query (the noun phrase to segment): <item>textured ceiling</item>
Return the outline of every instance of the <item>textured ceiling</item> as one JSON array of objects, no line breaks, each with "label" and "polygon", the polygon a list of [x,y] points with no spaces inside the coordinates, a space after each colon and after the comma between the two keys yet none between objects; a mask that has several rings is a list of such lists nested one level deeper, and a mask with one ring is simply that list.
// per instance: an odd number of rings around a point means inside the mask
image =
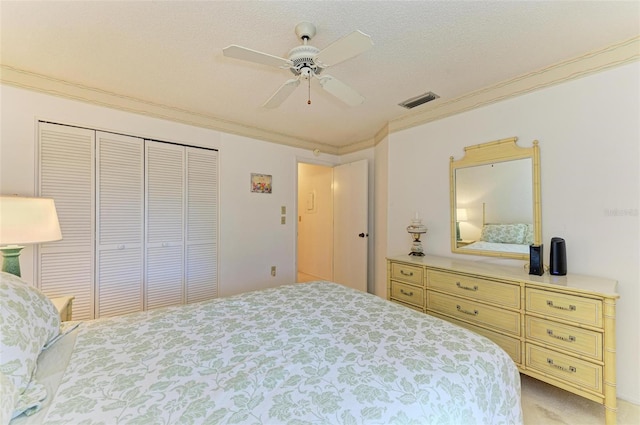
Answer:
[{"label": "textured ceiling", "polygon": [[[122,2],[0,1],[1,40],[0,62],[7,66],[133,98],[166,105],[314,143],[342,147],[372,138],[386,123],[409,113],[397,103],[430,90],[441,98],[413,111],[519,76],[638,35],[640,31],[640,2],[596,1],[581,2],[557,1],[482,1],[468,2],[446,1],[132,1]],[[329,73],[364,94],[365,102],[357,107],[347,107],[322,90],[314,80],[311,89],[311,105],[307,105],[307,89],[303,84],[276,110],[261,108],[265,100],[291,76],[290,72],[224,57],[221,49],[233,43],[282,57],[299,43],[293,29],[301,20],[315,23],[318,32],[310,44],[320,48],[357,29],[371,36],[375,47],[363,54],[328,69]]]}]

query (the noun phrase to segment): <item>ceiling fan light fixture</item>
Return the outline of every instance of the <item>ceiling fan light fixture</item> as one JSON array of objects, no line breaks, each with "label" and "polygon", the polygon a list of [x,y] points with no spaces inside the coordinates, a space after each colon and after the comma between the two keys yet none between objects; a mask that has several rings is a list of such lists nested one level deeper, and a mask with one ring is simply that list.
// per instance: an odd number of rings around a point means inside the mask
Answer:
[{"label": "ceiling fan light fixture", "polygon": [[418,96],[413,97],[402,102],[398,104],[398,105],[403,107],[407,109],[411,109],[426,103],[434,100],[440,97],[436,94],[430,91],[425,93]]},{"label": "ceiling fan light fixture", "polygon": [[267,108],[276,108],[288,97],[299,84],[301,79],[307,81],[309,94],[307,104],[311,105],[310,94],[311,86],[310,82],[311,78],[319,79],[321,87],[339,100],[350,106],[356,106],[364,102],[364,97],[351,87],[329,75],[319,76],[323,69],[354,57],[372,48],[373,44],[369,36],[357,30],[333,43],[321,50],[307,43],[316,33],[315,26],[308,22],[300,22],[295,29],[296,34],[303,44],[290,50],[286,59],[237,45],[231,45],[223,49],[223,54],[228,57],[289,70],[297,77],[284,83],[263,106]]}]

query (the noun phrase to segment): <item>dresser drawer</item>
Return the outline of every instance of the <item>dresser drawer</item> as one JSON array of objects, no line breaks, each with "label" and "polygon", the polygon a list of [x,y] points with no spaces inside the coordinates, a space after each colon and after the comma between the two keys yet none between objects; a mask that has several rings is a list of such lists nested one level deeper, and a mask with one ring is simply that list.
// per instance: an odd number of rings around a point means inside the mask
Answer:
[{"label": "dresser drawer", "polygon": [[526,344],[526,367],[535,370],[564,381],[564,382],[582,387],[594,391],[598,393],[602,393],[602,367],[595,364],[530,344]]},{"label": "dresser drawer", "polygon": [[602,334],[598,332],[557,323],[549,320],[527,316],[526,319],[526,339],[557,347],[583,356],[587,356],[598,360],[602,360]]},{"label": "dresser drawer", "polygon": [[546,316],[559,318],[600,328],[603,322],[602,314],[602,301],[568,294],[563,294],[535,289],[526,288],[526,308],[527,312],[538,313]]},{"label": "dresser drawer", "polygon": [[427,286],[431,289],[436,289],[458,295],[499,304],[513,308],[520,308],[520,286],[512,284],[503,283],[485,279],[450,273],[429,270],[427,273]]},{"label": "dresser drawer", "polygon": [[428,309],[450,316],[464,320],[467,320],[518,336],[520,335],[520,316],[519,312],[509,311],[504,309],[493,307],[480,303],[472,301],[464,300],[444,294],[432,291],[428,291],[427,296],[427,301]]},{"label": "dresser drawer", "polygon": [[424,307],[424,288],[415,286],[396,281],[391,281],[391,298],[422,308]]},{"label": "dresser drawer", "polygon": [[400,280],[413,283],[422,286],[423,284],[423,268],[415,266],[408,265],[400,263],[391,263],[391,278],[393,279]]},{"label": "dresser drawer", "polygon": [[430,312],[429,314],[447,321],[470,330],[491,340],[503,349],[512,359],[517,364],[522,364],[522,360],[520,344],[520,340],[516,338],[511,337],[483,328],[475,326],[469,323],[460,321],[449,317],[444,316],[434,312]]}]

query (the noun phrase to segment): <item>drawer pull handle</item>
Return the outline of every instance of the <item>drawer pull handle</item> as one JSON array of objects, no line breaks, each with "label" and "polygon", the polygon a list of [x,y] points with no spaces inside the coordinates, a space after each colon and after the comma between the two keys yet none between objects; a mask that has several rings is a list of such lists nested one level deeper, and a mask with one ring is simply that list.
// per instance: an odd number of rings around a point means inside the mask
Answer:
[{"label": "drawer pull handle", "polygon": [[456,286],[461,289],[472,291],[477,291],[479,286],[475,285],[473,287],[467,286],[462,285],[460,282],[456,282]]},{"label": "drawer pull handle", "polygon": [[554,305],[553,301],[549,300],[548,299],[546,303],[549,307],[553,308],[568,311],[574,311],[576,310],[576,306],[574,305],[570,305],[567,307],[562,306],[558,306]]},{"label": "drawer pull handle", "polygon": [[405,271],[401,269],[400,271],[400,275],[401,274],[405,276],[413,276],[413,272],[405,272]]},{"label": "drawer pull handle", "polygon": [[554,334],[554,331],[550,329],[547,329],[547,333],[550,337],[561,340],[567,342],[574,342],[576,341],[576,337],[570,335],[567,337],[566,337],[559,335]]},{"label": "drawer pull handle", "polygon": [[569,368],[563,366],[554,364],[554,363],[553,359],[549,358],[547,358],[547,362],[549,365],[565,372],[576,373],[576,368],[572,366],[567,367]]},{"label": "drawer pull handle", "polygon": [[463,309],[460,305],[456,305],[456,309],[460,312],[469,315],[477,316],[479,313],[479,311],[478,310],[474,310],[473,312]]},{"label": "drawer pull handle", "polygon": [[400,293],[401,293],[408,296],[413,296],[414,293],[411,291],[412,292],[407,292],[403,290],[405,289],[400,289]]}]

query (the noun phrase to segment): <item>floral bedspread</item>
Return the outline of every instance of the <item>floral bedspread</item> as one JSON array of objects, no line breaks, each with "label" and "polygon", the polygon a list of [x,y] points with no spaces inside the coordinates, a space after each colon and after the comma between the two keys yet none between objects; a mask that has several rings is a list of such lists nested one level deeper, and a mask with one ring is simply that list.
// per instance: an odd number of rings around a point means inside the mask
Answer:
[{"label": "floral bedspread", "polygon": [[68,367],[44,422],[48,424],[364,424],[522,424],[519,373],[509,356],[489,340],[461,328],[370,295],[328,281],[285,286],[202,303],[163,309],[83,323]]}]

